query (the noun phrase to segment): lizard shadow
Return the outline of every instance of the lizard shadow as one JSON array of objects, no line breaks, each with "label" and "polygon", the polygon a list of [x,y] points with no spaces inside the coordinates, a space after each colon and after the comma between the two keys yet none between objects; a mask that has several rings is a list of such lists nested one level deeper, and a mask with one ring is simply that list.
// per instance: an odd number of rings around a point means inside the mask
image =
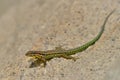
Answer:
[{"label": "lizard shadow", "polygon": [[[42,67],[46,67],[47,64],[44,64],[44,62],[39,59],[36,59],[36,60],[32,61],[30,65],[29,68],[34,68],[34,67],[38,67],[42,65]],[[48,59],[48,61],[51,60],[52,58],[51,59]],[[42,65],[43,64],[43,65]]]},{"label": "lizard shadow", "polygon": [[30,64],[29,68],[32,68],[40,66],[43,62],[38,59],[34,61]]}]

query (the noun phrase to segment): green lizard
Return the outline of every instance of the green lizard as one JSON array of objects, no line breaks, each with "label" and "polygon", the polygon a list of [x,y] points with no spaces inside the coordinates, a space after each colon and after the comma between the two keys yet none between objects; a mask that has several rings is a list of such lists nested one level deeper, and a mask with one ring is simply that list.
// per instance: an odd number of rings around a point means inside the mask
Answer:
[{"label": "green lizard", "polygon": [[103,24],[99,33],[95,38],[83,45],[82,46],[67,50],[63,49],[60,47],[56,47],[56,49],[54,50],[40,51],[28,51],[26,54],[26,56],[32,57],[36,59],[37,59],[38,62],[42,62],[44,65],[45,66],[46,66],[46,62],[54,58],[62,58],[60,57],[68,59],[73,59],[75,61],[77,58],[70,56],[79,52],[81,52],[85,50],[90,46],[94,44],[95,44],[96,41],[98,41],[102,34],[103,34],[105,26],[106,23],[111,14],[115,11],[113,10],[106,18]]}]

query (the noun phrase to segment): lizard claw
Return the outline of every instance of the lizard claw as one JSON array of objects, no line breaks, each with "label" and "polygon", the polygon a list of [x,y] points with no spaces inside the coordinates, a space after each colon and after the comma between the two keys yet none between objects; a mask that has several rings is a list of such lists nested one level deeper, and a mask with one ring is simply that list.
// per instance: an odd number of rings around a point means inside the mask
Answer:
[{"label": "lizard claw", "polygon": [[75,61],[80,58],[77,57],[73,57],[71,58],[74,62]]}]

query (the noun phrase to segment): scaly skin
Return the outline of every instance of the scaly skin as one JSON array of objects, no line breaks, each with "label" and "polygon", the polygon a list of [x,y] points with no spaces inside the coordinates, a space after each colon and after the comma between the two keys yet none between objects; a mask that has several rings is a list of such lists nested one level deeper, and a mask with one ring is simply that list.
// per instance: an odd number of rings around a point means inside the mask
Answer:
[{"label": "scaly skin", "polygon": [[67,50],[63,49],[60,47],[56,47],[56,49],[54,50],[40,51],[28,51],[26,54],[26,56],[32,57],[45,64],[44,65],[45,67],[46,63],[46,62],[54,58],[62,58],[60,57],[68,59],[73,59],[75,62],[76,58],[72,57],[71,55],[75,54],[79,52],[81,52],[85,50],[90,46],[94,44],[95,44],[96,41],[98,41],[102,34],[103,34],[105,26],[107,21],[110,16],[115,10],[113,10],[106,18],[103,24],[99,33],[95,38],[83,45],[79,47]]}]

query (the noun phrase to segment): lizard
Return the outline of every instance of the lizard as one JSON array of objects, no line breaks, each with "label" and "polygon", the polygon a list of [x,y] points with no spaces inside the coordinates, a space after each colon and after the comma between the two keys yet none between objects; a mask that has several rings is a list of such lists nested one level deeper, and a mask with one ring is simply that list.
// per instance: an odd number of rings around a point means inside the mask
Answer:
[{"label": "lizard", "polygon": [[114,10],[108,14],[103,23],[101,27],[101,30],[100,31],[95,38],[94,38],[88,42],[84,44],[81,46],[74,48],[66,50],[61,47],[57,47],[53,50],[39,51],[33,51],[35,50],[31,51],[28,51],[25,55],[29,57],[31,57],[35,59],[37,59],[37,61],[43,63],[44,66],[46,66],[46,62],[54,58],[62,58],[60,57],[67,59],[71,59],[75,61],[76,61],[77,58],[75,57],[70,56],[73,55],[77,53],[81,52],[85,50],[90,46],[95,44],[100,38],[104,31],[106,23],[111,15],[115,10]]}]

